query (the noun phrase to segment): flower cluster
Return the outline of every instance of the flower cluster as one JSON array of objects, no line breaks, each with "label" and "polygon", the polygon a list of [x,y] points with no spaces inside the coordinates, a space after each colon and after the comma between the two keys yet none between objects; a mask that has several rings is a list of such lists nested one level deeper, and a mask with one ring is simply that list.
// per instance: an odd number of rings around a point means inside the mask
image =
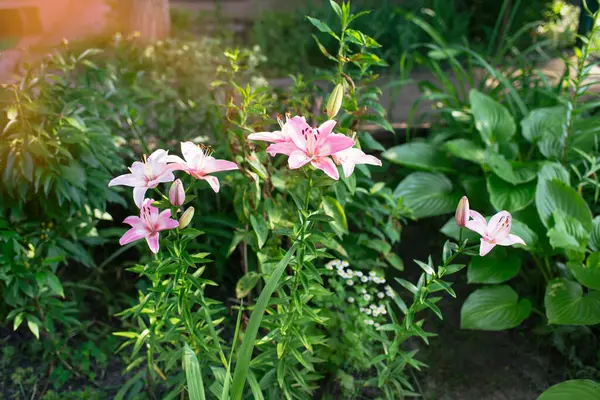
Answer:
[{"label": "flower cluster", "polygon": [[366,317],[363,322],[367,325],[372,325],[378,327],[387,321],[386,315],[388,314],[385,302],[386,298],[396,296],[393,290],[389,285],[385,285],[386,279],[380,276],[375,271],[371,271],[367,274],[359,270],[351,270],[349,262],[336,259],[328,262],[325,266],[326,269],[332,271],[331,276],[342,280],[345,294],[347,294],[346,301],[351,304],[356,304],[360,313],[364,314]]},{"label": "flower cluster", "polygon": [[481,235],[480,256],[485,256],[497,245],[506,246],[510,246],[514,244],[520,244],[524,246],[527,245],[522,238],[516,235],[510,233],[512,222],[512,217],[510,213],[504,210],[499,212],[490,218],[489,223],[479,212],[469,209],[469,202],[467,197],[463,196],[460,201],[455,214],[456,222],[460,229],[464,227]]},{"label": "flower cluster", "polygon": [[133,196],[135,204],[140,208],[139,216],[129,216],[123,221],[132,227],[120,238],[120,244],[124,245],[142,239],[146,240],[151,251],[156,254],[159,249],[159,231],[185,227],[190,223],[194,211],[193,207],[188,208],[182,215],[179,221],[172,219],[170,208],[159,213],[159,209],[152,205],[155,201],[145,197],[147,191],[157,187],[160,183],[173,182],[169,191],[169,201],[175,207],[179,207],[185,203],[185,189],[180,179],[175,180],[174,171],[182,171],[197,179],[205,180],[216,193],[220,190],[219,179],[209,174],[220,171],[226,171],[238,169],[237,164],[229,161],[212,158],[210,148],[196,145],[191,142],[182,142],[181,148],[184,159],[174,155],[169,155],[167,150],[159,149],[154,151],[151,155],[133,163],[129,169],[130,173],[116,177],[109,182],[109,187],[122,185],[133,187]]},{"label": "flower cluster", "polygon": [[266,151],[273,156],[277,154],[283,154],[288,156],[288,164],[291,169],[298,169],[310,163],[315,168],[321,170],[333,179],[339,180],[339,173],[336,165],[341,165],[345,176],[349,178],[357,164],[367,164],[381,166],[381,161],[373,156],[365,154],[362,150],[352,147],[356,144],[353,139],[342,134],[333,133],[333,129],[337,123],[333,120],[329,120],[321,124],[318,128],[309,126],[304,117],[296,116],[292,118],[286,117],[286,122],[278,118],[281,129],[273,132],[256,132],[247,137],[252,140],[271,142]]}]

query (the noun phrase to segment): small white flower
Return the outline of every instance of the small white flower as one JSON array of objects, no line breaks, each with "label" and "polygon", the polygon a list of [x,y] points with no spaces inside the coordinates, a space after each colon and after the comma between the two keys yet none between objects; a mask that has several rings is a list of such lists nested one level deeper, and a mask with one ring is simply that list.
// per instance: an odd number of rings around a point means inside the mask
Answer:
[{"label": "small white flower", "polygon": [[382,313],[380,314],[387,315],[387,310],[385,307],[380,311]]},{"label": "small white flower", "polygon": [[386,281],[385,278],[381,278],[379,283],[383,284],[387,282]]},{"label": "small white flower", "polygon": [[325,265],[326,269],[331,270],[333,270],[333,265],[330,263],[328,263]]},{"label": "small white flower", "polygon": [[365,310],[365,308],[364,307],[360,307],[359,310],[360,312],[364,312]]},{"label": "small white flower", "polygon": [[337,272],[339,276],[343,277],[347,274],[342,270],[338,270]]},{"label": "small white flower", "polygon": [[376,310],[373,311],[372,314],[375,318],[376,317],[380,315],[380,311],[376,309]]},{"label": "small white flower", "polygon": [[369,325],[373,325],[374,323],[375,322],[371,319],[367,319],[363,322],[365,322],[365,324]]},{"label": "small white flower", "polygon": [[347,299],[349,303],[354,303],[355,301],[356,300],[352,297],[350,297]]},{"label": "small white flower", "polygon": [[349,266],[349,262],[345,260],[341,262],[341,263],[343,267],[347,267]]},{"label": "small white flower", "polygon": [[376,323],[374,324],[375,328],[379,328],[381,325],[378,323]]},{"label": "small white flower", "polygon": [[346,281],[346,284],[349,286],[353,286],[354,284],[353,280],[350,279]]},{"label": "small white flower", "polygon": [[355,274],[356,276],[361,277],[363,276],[363,272],[359,270],[360,271],[356,271]]},{"label": "small white flower", "polygon": [[375,304],[371,304],[368,306],[372,309],[378,308],[377,307],[377,305]]},{"label": "small white flower", "polygon": [[385,297],[385,294],[382,292],[378,292],[377,295],[377,297],[381,299]]},{"label": "small white flower", "polygon": [[369,281],[369,278],[365,276],[363,276],[360,278],[361,282],[365,283]]},{"label": "small white flower", "polygon": [[353,276],[355,275],[353,270],[349,269],[345,271],[347,272],[346,273],[349,278],[355,277]]},{"label": "small white flower", "polygon": [[369,274],[369,276],[374,277],[376,276],[376,273],[374,271],[370,271]]},{"label": "small white flower", "polygon": [[365,309],[364,313],[368,314],[366,315],[370,315],[372,314],[372,310],[370,309]]},{"label": "small white flower", "polygon": [[365,301],[369,301],[371,298],[370,294],[366,293],[363,297]]},{"label": "small white flower", "polygon": [[366,289],[364,287],[361,291],[361,293],[365,294],[366,293],[367,293]]}]

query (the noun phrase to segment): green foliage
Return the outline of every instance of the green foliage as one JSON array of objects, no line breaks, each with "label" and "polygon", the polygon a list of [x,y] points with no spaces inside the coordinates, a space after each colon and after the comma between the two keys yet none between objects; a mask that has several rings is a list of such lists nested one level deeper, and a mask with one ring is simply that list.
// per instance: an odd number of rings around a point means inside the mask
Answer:
[{"label": "green foliage", "polygon": [[600,395],[600,385],[594,381],[588,380],[570,380],[554,385],[543,393],[537,400],[552,400],[573,399],[590,400],[597,399]]},{"label": "green foliage", "polygon": [[510,286],[504,285],[499,286],[492,286],[475,290],[465,301],[461,310],[461,329],[468,329],[490,330],[492,331],[509,329],[519,325],[522,321],[528,317],[531,312],[531,303],[526,299],[519,299],[517,294]]}]

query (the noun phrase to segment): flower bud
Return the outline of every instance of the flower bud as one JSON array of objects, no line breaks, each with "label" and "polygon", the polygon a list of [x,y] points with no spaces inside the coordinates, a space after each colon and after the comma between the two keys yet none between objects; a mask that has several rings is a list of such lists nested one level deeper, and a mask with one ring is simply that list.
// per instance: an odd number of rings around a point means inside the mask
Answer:
[{"label": "flower bud", "polygon": [[469,219],[469,202],[467,197],[463,196],[459,202],[455,214],[456,224],[461,228],[465,227]]},{"label": "flower bud", "polygon": [[328,102],[326,106],[326,112],[329,118],[332,119],[337,115],[341,107],[344,95],[344,89],[342,84],[337,84],[330,96]]},{"label": "flower bud", "polygon": [[185,191],[182,183],[180,179],[178,179],[173,182],[169,191],[169,199],[172,205],[176,207],[183,205],[185,198]]},{"label": "flower bud", "polygon": [[179,223],[179,229],[183,229],[187,227],[190,223],[194,215],[194,207],[188,207],[184,212],[180,218]]}]

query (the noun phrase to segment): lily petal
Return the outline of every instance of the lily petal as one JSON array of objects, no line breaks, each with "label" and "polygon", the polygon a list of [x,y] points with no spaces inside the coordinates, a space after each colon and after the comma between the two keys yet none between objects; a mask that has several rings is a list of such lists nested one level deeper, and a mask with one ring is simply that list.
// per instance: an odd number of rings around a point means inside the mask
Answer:
[{"label": "lily petal", "polygon": [[183,155],[186,162],[193,165],[196,158],[202,156],[202,151],[197,145],[190,141],[181,143],[181,151]]},{"label": "lily petal", "polygon": [[511,223],[512,217],[510,213],[506,211],[500,211],[490,218],[490,220],[487,226],[487,232],[490,237],[499,239],[508,237],[511,227]]},{"label": "lily petal", "polygon": [[[470,220],[466,223],[465,227],[470,230],[475,232],[482,236],[485,236],[487,224],[486,226],[485,218],[483,223],[479,218],[471,220]],[[474,211],[471,211],[471,216],[473,212]]]},{"label": "lily petal", "polygon": [[345,150],[354,146],[354,140],[351,138],[344,135],[338,134],[331,134],[323,139],[319,139],[317,150],[319,156],[322,157],[328,156],[341,151]]},{"label": "lily petal", "polygon": [[207,175],[203,175],[205,176],[199,176],[198,179],[201,179],[207,181],[215,193],[218,193],[220,189],[220,184],[218,178],[213,176]]},{"label": "lily petal", "polygon": [[324,138],[330,135],[337,122],[334,120],[328,120],[319,126],[318,130],[320,137],[320,138]]},{"label": "lily petal", "polygon": [[339,173],[335,164],[331,158],[327,157],[320,157],[312,161],[311,164],[316,168],[321,170],[327,174],[330,177],[335,180],[339,180]]},{"label": "lily petal", "polygon": [[307,147],[306,139],[302,133],[307,130],[311,130],[311,128],[306,122],[305,118],[296,116],[288,120],[287,124],[289,124],[292,129],[290,129],[290,136],[295,145],[301,150],[306,151]]},{"label": "lily petal", "polygon": [[203,169],[202,169],[205,174],[209,174],[214,172],[225,171],[235,170],[239,169],[237,164],[233,162],[225,160],[215,159],[211,157],[206,159],[204,165]]},{"label": "lily petal", "polygon": [[480,243],[480,256],[482,257],[486,255],[494,248],[496,244],[485,240],[482,238]]},{"label": "lily petal", "polygon": [[289,156],[288,160],[288,164],[291,169],[295,169],[300,168],[305,165],[311,161],[311,158],[307,156],[305,152],[297,149],[296,150],[292,152]]},{"label": "lily petal", "polygon": [[147,187],[136,186],[133,190],[133,195],[134,201],[137,207],[140,208],[142,207],[142,203],[144,202],[144,198],[146,193],[148,189]]},{"label": "lily petal", "polygon": [[158,231],[166,230],[171,229],[177,228],[179,226],[179,222],[177,220],[171,219],[171,211],[172,210],[168,209],[161,212],[158,217]]},{"label": "lily petal", "polygon": [[158,253],[159,247],[159,236],[158,232],[155,233],[150,235],[146,237],[146,240],[148,245],[150,249],[154,254]]},{"label": "lily petal", "polygon": [[119,243],[122,246],[129,243],[139,240],[147,236],[148,232],[145,228],[141,227],[134,227],[125,232],[125,234],[120,238]]},{"label": "lily petal", "polygon": [[110,181],[108,185],[109,187],[122,185],[125,186],[134,187],[141,184],[145,183],[144,178],[137,175],[130,173],[131,174],[126,174],[116,177]]},{"label": "lily petal", "polygon": [[249,140],[264,141],[274,143],[285,141],[286,139],[282,131],[275,131],[271,132],[258,132],[250,134],[248,137]]},{"label": "lily petal", "polygon": [[513,234],[509,234],[507,237],[503,238],[498,238],[496,241],[497,245],[508,246],[515,244],[520,244],[524,246],[526,246],[526,244],[523,239],[518,236]]},{"label": "lily petal", "polygon": [[289,155],[293,152],[299,149],[294,142],[288,141],[284,141],[286,142],[281,142],[270,144],[266,150],[272,157],[276,154],[280,154]]}]

